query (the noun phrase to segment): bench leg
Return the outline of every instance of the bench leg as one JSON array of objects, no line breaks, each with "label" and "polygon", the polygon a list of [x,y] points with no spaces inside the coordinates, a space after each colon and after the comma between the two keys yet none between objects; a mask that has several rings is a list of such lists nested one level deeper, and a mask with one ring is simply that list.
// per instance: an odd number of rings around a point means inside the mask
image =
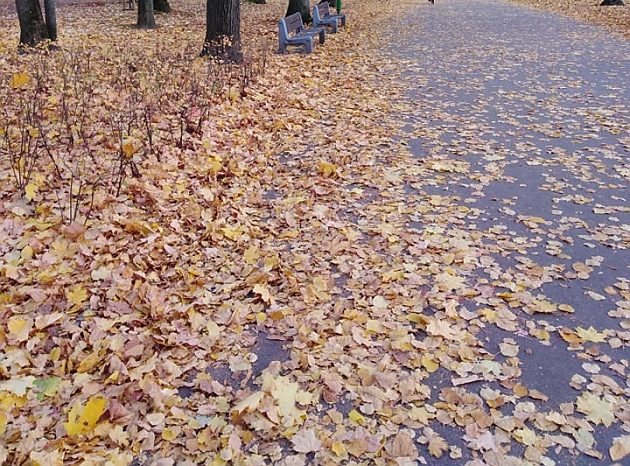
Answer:
[{"label": "bench leg", "polygon": [[306,53],[312,53],[313,51],[313,40],[309,40],[309,41],[305,43]]},{"label": "bench leg", "polygon": [[319,42],[320,44],[324,44],[325,40],[325,27],[319,34]]},{"label": "bench leg", "polygon": [[286,43],[283,42],[285,41],[280,40],[279,43],[278,53],[281,54],[285,54],[286,52],[287,47]]}]

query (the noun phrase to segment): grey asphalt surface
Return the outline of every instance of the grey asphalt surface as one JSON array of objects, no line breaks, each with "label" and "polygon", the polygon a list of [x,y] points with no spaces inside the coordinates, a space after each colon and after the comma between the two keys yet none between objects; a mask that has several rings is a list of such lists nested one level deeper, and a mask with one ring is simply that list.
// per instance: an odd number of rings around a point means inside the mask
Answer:
[{"label": "grey asphalt surface", "polygon": [[[622,319],[609,316],[619,297],[604,290],[616,283],[630,279],[630,193],[629,187],[630,169],[630,42],[599,28],[556,15],[530,10],[503,1],[439,1],[434,5],[423,5],[412,11],[404,22],[392,25],[392,38],[398,38],[391,54],[407,63],[402,75],[410,87],[405,100],[414,110],[405,119],[403,139],[415,157],[442,157],[471,164],[464,173],[446,173],[442,182],[419,180],[413,187],[423,193],[453,196],[480,214],[464,227],[484,232],[484,240],[494,251],[497,269],[511,278],[531,277],[531,270],[539,266],[558,273],[540,286],[539,291],[552,302],[571,304],[576,313],[541,316],[553,327],[620,329]],[[555,333],[547,346],[526,335],[514,338],[521,347],[522,382],[550,396],[545,407],[556,410],[560,403],[573,401],[580,392],[568,386],[575,373],[587,377],[576,351],[570,351]],[[582,455],[575,457],[565,450],[550,456],[560,465],[611,464],[609,457],[601,460]],[[574,263],[600,256],[601,262],[585,280],[568,277]],[[613,438],[623,433],[619,424],[596,430],[597,450],[607,452]],[[597,348],[613,362],[627,363],[629,354],[627,346],[614,349],[603,345]],[[487,331],[488,347],[514,334],[493,327]],[[601,373],[612,377],[627,389],[626,380],[609,369],[606,356],[601,359]],[[461,444],[459,431],[445,426],[442,434],[452,443]],[[434,376],[434,387],[449,386],[448,376],[441,379],[438,371]],[[433,464],[465,464],[466,455],[460,460],[433,460]],[[541,217],[544,221],[533,227],[521,216]],[[592,299],[585,292],[593,291],[606,297],[601,302]]]}]

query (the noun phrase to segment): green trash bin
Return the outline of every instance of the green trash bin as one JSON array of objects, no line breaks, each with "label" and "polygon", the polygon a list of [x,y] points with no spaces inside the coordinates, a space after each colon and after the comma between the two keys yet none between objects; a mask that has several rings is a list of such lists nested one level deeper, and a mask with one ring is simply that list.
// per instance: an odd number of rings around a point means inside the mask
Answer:
[{"label": "green trash bin", "polygon": [[336,0],[336,7],[337,13],[340,13],[342,8],[342,0]]}]

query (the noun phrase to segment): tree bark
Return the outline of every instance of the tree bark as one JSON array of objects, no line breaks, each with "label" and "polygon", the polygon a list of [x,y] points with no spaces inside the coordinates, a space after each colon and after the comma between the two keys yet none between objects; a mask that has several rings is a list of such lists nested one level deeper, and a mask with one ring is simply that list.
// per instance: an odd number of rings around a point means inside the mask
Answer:
[{"label": "tree bark", "polygon": [[138,12],[137,27],[143,29],[154,29],[156,26],[154,16],[153,0],[138,0]]},{"label": "tree bark", "polygon": [[222,60],[240,63],[242,60],[240,30],[240,0],[207,0],[207,8],[206,17],[207,21],[204,45],[201,55],[204,56],[210,55],[218,58]]},{"label": "tree bark", "polygon": [[43,18],[39,0],[16,0],[16,6],[20,27],[20,45],[34,46],[48,38],[48,31]]},{"label": "tree bark", "polygon": [[56,0],[44,0],[45,12],[45,19],[48,37],[51,41],[57,41],[57,29],[56,6]]},{"label": "tree bark", "polygon": [[168,0],[154,0],[153,3],[154,11],[156,12],[160,12],[167,13],[171,12],[171,8],[169,3]]},{"label": "tree bark", "polygon": [[285,16],[288,16],[297,12],[301,13],[303,23],[306,24],[311,23],[312,20],[309,9],[310,5],[309,0],[289,0],[288,8]]}]

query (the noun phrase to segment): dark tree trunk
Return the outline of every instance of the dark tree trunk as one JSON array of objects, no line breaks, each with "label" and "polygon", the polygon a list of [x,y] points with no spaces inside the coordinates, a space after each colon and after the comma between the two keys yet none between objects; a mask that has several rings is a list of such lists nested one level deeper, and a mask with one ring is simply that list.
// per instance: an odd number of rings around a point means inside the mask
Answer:
[{"label": "dark tree trunk", "polygon": [[309,9],[310,3],[309,5],[309,0],[289,0],[288,8],[285,16],[288,16],[297,12],[301,14],[304,24],[310,23],[312,20]]},{"label": "dark tree trunk", "polygon": [[155,22],[154,15],[153,0],[138,0],[138,14],[137,27],[143,29],[153,29],[156,27]]},{"label": "dark tree trunk", "polygon": [[57,41],[57,29],[56,6],[56,0],[44,0],[45,12],[45,18],[46,26],[48,34],[48,38],[52,41]]},{"label": "dark tree trunk", "polygon": [[169,2],[168,4],[168,0],[154,0],[153,3],[154,11],[157,12],[167,13],[171,12],[171,8]]},{"label": "dark tree trunk", "polygon": [[16,6],[20,27],[20,45],[34,46],[48,38],[48,32],[43,18],[39,0],[16,0]]},{"label": "dark tree trunk", "polygon": [[201,53],[202,57],[208,55],[217,57],[224,60],[240,63],[242,59],[240,33],[240,0],[207,0],[207,18],[206,35],[203,49]]}]

